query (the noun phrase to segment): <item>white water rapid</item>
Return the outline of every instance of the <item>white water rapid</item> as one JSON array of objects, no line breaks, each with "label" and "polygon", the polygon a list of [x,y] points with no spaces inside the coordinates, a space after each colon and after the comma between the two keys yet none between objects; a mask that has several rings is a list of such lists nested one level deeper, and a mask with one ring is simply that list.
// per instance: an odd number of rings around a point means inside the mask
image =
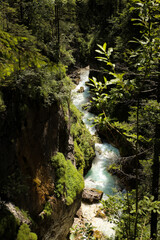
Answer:
[{"label": "white water rapid", "polygon": [[[85,188],[95,188],[104,191],[104,198],[106,198],[106,194],[113,194],[112,189],[117,186],[116,179],[107,172],[107,166],[116,159],[119,155],[118,150],[109,144],[105,143],[95,143],[96,156],[93,162],[91,168],[85,177]],[[89,71],[89,67],[81,69],[80,78],[80,82],[72,92],[73,96],[73,104],[84,114],[82,119],[86,126],[89,130],[92,135],[96,135],[96,130],[93,125],[93,121],[88,120],[91,118],[94,118],[94,114],[90,113],[82,108],[83,104],[86,104],[89,100],[89,87],[84,84],[88,81]],[[83,214],[88,221],[95,227],[105,235],[109,237],[114,236],[114,231],[112,230],[113,224],[109,223],[106,218],[104,219],[99,218],[95,217],[96,212],[98,209],[100,204],[96,204],[88,205],[82,203],[82,210]],[[85,90],[81,93],[76,93],[82,86]]]}]

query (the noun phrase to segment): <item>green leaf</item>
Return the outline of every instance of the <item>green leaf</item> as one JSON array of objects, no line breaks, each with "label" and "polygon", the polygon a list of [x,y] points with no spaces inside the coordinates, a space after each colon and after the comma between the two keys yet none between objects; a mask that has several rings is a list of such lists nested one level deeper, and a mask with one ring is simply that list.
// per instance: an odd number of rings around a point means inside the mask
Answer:
[{"label": "green leaf", "polygon": [[103,48],[106,53],[107,42],[106,44],[106,42],[103,44]]},{"label": "green leaf", "polygon": [[101,54],[103,54],[105,53],[99,50],[94,50],[97,52]]},{"label": "green leaf", "polygon": [[113,52],[113,48],[109,48],[107,53],[108,53],[109,58],[112,52]]},{"label": "green leaf", "polygon": [[104,54],[105,52],[105,51],[103,47],[104,46],[102,46],[98,44],[97,45],[103,52]]}]

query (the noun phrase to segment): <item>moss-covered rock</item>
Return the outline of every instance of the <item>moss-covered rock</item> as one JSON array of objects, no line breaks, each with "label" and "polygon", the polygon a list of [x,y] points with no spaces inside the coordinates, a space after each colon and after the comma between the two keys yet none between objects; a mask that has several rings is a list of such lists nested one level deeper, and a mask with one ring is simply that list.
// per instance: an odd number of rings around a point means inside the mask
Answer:
[{"label": "moss-covered rock", "polygon": [[76,162],[76,166],[79,171],[83,174],[83,170],[85,166],[84,154],[81,150],[79,146],[80,145],[78,145],[76,140],[74,140],[74,148],[75,154],[74,154]]},{"label": "moss-covered rock", "polygon": [[66,202],[67,206],[68,205],[72,204],[74,200],[75,200],[77,195],[79,195],[82,191],[84,187],[84,181],[82,176],[73,165],[70,160],[66,160],[63,154],[59,152],[54,156],[51,158],[52,165],[55,169],[56,175],[56,179],[55,192],[58,197],[62,196],[63,197],[65,198]]},{"label": "moss-covered rock", "polygon": [[74,141],[74,146],[76,165],[77,169],[85,174],[90,168],[93,160],[95,156],[94,145],[94,141],[93,137],[86,128],[83,122],[82,121],[82,113],[73,105],[71,105],[71,136],[73,137]]}]

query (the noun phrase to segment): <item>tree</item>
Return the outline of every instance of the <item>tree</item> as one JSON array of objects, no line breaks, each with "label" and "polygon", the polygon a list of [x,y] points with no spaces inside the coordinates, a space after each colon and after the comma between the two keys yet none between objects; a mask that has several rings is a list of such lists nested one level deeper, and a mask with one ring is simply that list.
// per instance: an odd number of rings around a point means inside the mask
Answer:
[{"label": "tree", "polygon": [[[139,151],[142,151],[142,145],[144,148],[144,140],[146,136],[142,132],[142,126],[139,121],[140,114],[145,115],[144,111],[142,108],[142,104],[146,105],[149,101],[149,98],[153,100],[152,106],[158,106],[152,109],[153,115],[157,112],[159,112],[159,98],[157,94],[155,86],[159,86],[157,79],[158,74],[157,70],[158,62],[159,55],[157,46],[159,46],[159,39],[157,36],[159,29],[155,20],[155,19],[151,21],[151,17],[158,18],[155,13],[159,6],[156,2],[149,3],[151,2],[139,3],[138,2],[136,10],[139,10],[139,18],[133,19],[136,23],[136,25],[140,25],[142,29],[141,32],[141,39],[135,39],[134,43],[138,46],[136,50],[132,52],[132,57],[134,60],[134,64],[132,60],[132,66],[134,65],[135,69],[131,71],[136,73],[134,81],[136,86],[132,85],[131,79],[129,79],[130,85],[133,91],[135,99],[132,103],[136,110],[136,126],[135,130],[136,134],[136,207],[135,209],[136,213],[134,223],[135,221],[134,232],[134,240],[139,236],[138,228],[139,220],[139,203],[140,197],[138,188],[139,182],[138,177],[139,169],[139,161],[138,157]],[[104,84],[101,80],[99,83],[96,79],[91,79],[92,83],[90,84],[94,89],[95,94],[92,98],[92,100],[104,115],[106,119],[106,114],[103,107],[107,100],[111,101],[111,93],[115,93],[114,97],[112,103],[114,105],[117,98],[116,94],[119,92],[122,92],[122,96],[126,97],[127,89],[128,84],[124,84],[127,82],[123,76],[124,74],[119,75],[115,73],[115,69],[114,65],[110,61],[106,49],[106,43],[102,46],[98,46],[101,48],[97,52],[105,57],[98,57],[99,60],[104,62],[111,68],[108,76],[110,75],[114,77],[112,80],[110,77],[108,81],[104,76]],[[155,118],[150,124],[152,126],[151,129],[157,129],[154,131],[150,132],[150,136],[152,144],[154,150],[153,159],[153,172],[152,189],[151,193],[153,194],[155,201],[158,201],[159,172],[159,152],[158,148],[159,142],[159,130],[159,122],[160,118],[158,113]],[[151,236],[154,240],[157,236],[157,212],[152,210],[151,219]],[[148,154],[147,158],[152,155]],[[116,85],[117,89],[115,89],[114,85]],[[136,101],[137,103],[137,107],[135,107]],[[110,87],[108,91],[108,86],[112,86]],[[106,124],[103,121],[102,124]],[[147,138],[145,141],[147,142]]]},{"label": "tree", "polygon": [[[160,40],[158,36],[160,31],[158,24],[159,20],[159,16],[160,6],[158,1],[139,1],[136,8],[139,12],[139,19],[132,19],[137,22],[136,24],[140,25],[142,29],[141,31],[142,35],[142,40],[135,40],[140,46],[139,52],[136,55],[138,56],[139,64],[138,70],[143,76],[141,83],[141,91],[146,92],[151,97],[156,99],[158,106],[159,104],[159,80],[156,79],[160,77],[158,71],[159,60],[158,60],[160,56],[158,51]],[[160,122],[159,114],[155,115],[154,128],[155,129],[154,133],[153,164],[152,171],[153,169],[152,175],[153,173],[152,182],[152,195],[154,196],[154,200],[157,201],[158,199],[159,177],[159,167],[160,169],[159,160],[160,153],[158,145],[160,144],[159,139],[159,120]],[[156,240],[157,236],[157,229],[158,217],[157,213],[152,211],[151,218],[151,238]]]}]

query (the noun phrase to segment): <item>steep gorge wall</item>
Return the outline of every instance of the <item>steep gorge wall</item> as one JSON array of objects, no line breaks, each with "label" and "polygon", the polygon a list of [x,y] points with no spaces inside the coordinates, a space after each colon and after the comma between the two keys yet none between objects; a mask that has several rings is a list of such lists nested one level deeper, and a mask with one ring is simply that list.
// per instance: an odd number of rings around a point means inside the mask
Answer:
[{"label": "steep gorge wall", "polygon": [[[67,151],[67,146],[68,138],[67,127],[63,117],[62,113],[56,104],[47,109],[43,107],[34,108],[28,112],[25,121],[25,127],[23,121],[21,132],[17,139],[16,146],[16,152],[18,163],[20,167],[25,175],[30,177],[29,181],[31,190],[30,193],[30,200],[28,197],[28,204],[31,202],[32,211],[38,212],[42,210],[42,206],[49,196],[53,194],[54,188],[54,172],[51,170],[49,162],[51,158],[56,151],[60,151],[64,153]],[[63,136],[59,135],[63,130]]]},{"label": "steep gorge wall", "polygon": [[[58,151],[67,156],[68,150],[69,133],[67,124],[64,118],[63,112],[56,102],[47,108],[42,104],[34,101],[29,103],[24,111],[19,111],[20,107],[20,102],[12,96],[13,97],[5,99],[8,101],[6,112],[1,114],[0,128],[1,132],[0,137],[0,146],[1,150],[0,159],[0,178],[1,200],[10,201],[14,202],[19,207],[28,211],[33,220],[37,223],[34,230],[38,233],[40,239],[45,239],[64,240],[72,224],[74,216],[80,205],[81,199],[81,195],[76,199],[71,206],[67,206],[64,199],[57,199],[54,194],[55,184],[55,174],[54,170],[51,166],[50,161],[51,157]],[[46,202],[50,203],[52,209],[52,213],[50,217],[44,216],[43,220],[39,215],[44,209]]]}]

